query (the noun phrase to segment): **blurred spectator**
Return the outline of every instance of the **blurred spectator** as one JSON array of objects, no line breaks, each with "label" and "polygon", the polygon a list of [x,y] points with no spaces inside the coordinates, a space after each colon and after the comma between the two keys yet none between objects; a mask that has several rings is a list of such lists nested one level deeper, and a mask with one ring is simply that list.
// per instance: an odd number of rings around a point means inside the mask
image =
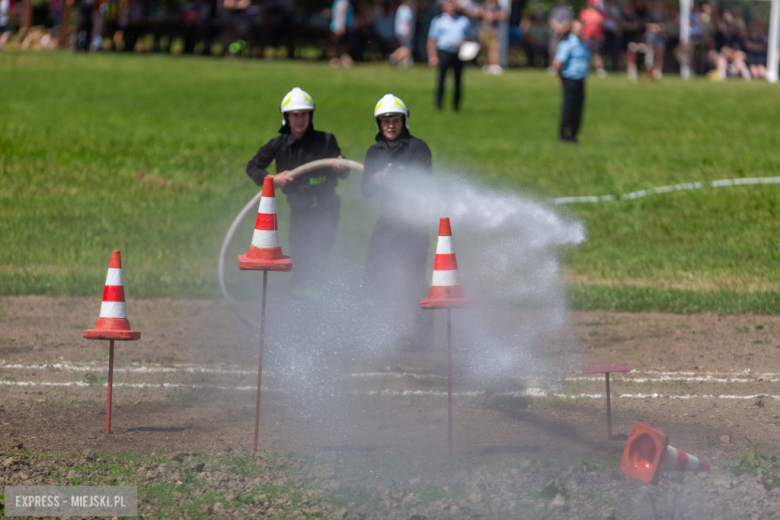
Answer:
[{"label": "blurred spectator", "polygon": [[524,40],[524,49],[528,58],[528,66],[531,67],[537,66],[537,58],[541,57],[544,68],[549,68],[548,37],[549,26],[547,23],[542,12],[537,10],[532,15]]},{"label": "blurred spectator", "polygon": [[187,0],[183,6],[182,11],[182,31],[184,42],[183,52],[186,54],[193,54],[195,50],[195,46],[201,33],[200,28],[201,9],[200,0]]},{"label": "blurred spectator", "polygon": [[646,22],[645,45],[646,45],[645,58],[646,69],[652,68],[652,73],[648,69],[647,71],[651,78],[656,80],[660,80],[662,76],[663,60],[667,39],[666,33],[667,25],[667,18],[662,0],[654,0],[646,15]]},{"label": "blurred spectator", "polygon": [[48,7],[52,22],[52,26],[50,34],[54,38],[58,34],[61,21],[62,5],[62,0],[48,0]]},{"label": "blurred spectator", "polygon": [[[346,67],[352,66],[353,61],[349,54],[354,44],[354,9],[349,0],[334,0],[332,8],[332,16],[330,28],[331,32],[332,52],[334,56],[330,62],[331,66],[337,66],[340,64]],[[342,53],[340,58],[337,56]]]},{"label": "blurred spectator", "polygon": [[436,109],[441,111],[447,72],[449,68],[453,68],[455,84],[454,88],[453,107],[457,112],[459,110],[461,94],[461,79],[463,64],[459,56],[460,47],[468,39],[477,39],[469,20],[459,13],[454,0],[445,0],[442,6],[442,14],[432,21],[428,35],[428,54],[429,66],[439,68],[438,86],[436,93]]},{"label": "blurred spectator", "polygon": [[753,20],[750,24],[748,33],[744,41],[746,56],[746,61],[751,77],[758,79],[766,79],[766,68],[767,62],[768,42],[765,30],[762,23],[757,20]]},{"label": "blurred spectator", "polygon": [[92,14],[94,7],[94,0],[67,0],[67,5],[71,6],[75,5],[77,9],[76,26],[76,52],[81,51],[88,52],[92,40],[93,26],[93,21]]},{"label": "blurred spectator", "polygon": [[588,0],[588,6],[580,12],[579,18],[583,25],[583,38],[590,51],[598,77],[605,77],[606,73],[604,69],[603,55],[604,39],[604,29],[605,17],[603,13],[597,9],[598,0]]},{"label": "blurred spectator", "polygon": [[567,0],[556,0],[556,6],[551,10],[548,19],[549,29],[548,51],[550,56],[554,56],[559,42],[566,38],[570,29],[573,18],[574,20],[572,8],[568,5]]},{"label": "blurred spectator", "polygon": [[10,28],[9,24],[10,20],[10,0],[0,0],[0,51],[2,51],[10,35]]},{"label": "blurred spectator", "polygon": [[522,46],[523,40],[528,24],[529,19],[524,23],[525,0],[512,0],[510,5],[509,22],[509,43],[510,47],[515,47]]},{"label": "blurred spectator", "polygon": [[603,13],[605,18],[603,26],[604,30],[604,38],[603,55],[609,58],[612,72],[617,72],[619,68],[618,48],[617,37],[620,27],[621,18],[622,14],[620,8],[615,4],[615,0],[604,0],[603,9]]},{"label": "blurred spectator", "polygon": [[633,1],[629,1],[625,5],[621,18],[620,29],[621,27],[621,46],[623,59],[626,59],[627,53],[627,66],[630,78],[633,70],[633,77],[636,78],[636,70],[637,68],[635,51],[628,50],[635,45],[639,40],[640,32],[642,29],[643,23],[642,19],[635,10],[635,5]]},{"label": "blurred spectator", "polygon": [[248,28],[245,18],[246,11],[250,4],[250,0],[223,0],[222,4],[223,8],[222,18],[223,26],[222,38],[223,52],[225,56],[239,56],[245,45],[245,39],[247,34]]},{"label": "blurred spectator", "polygon": [[482,69],[493,74],[502,74],[503,70],[499,63],[499,22],[507,18],[508,13],[499,6],[496,0],[485,0],[479,13],[482,20],[480,27],[479,37],[481,46],[487,49],[488,53],[488,64]]},{"label": "blurred spectator", "polygon": [[751,77],[746,62],[746,54],[744,50],[744,42],[738,21],[729,10],[724,10],[716,37],[719,49],[710,51],[708,56],[710,63],[716,69],[709,77],[714,80],[724,80],[729,76],[740,76],[749,81]]},{"label": "blurred spectator", "polygon": [[399,47],[391,56],[390,62],[397,63],[399,68],[404,69],[408,68],[413,62],[413,56],[412,52],[415,23],[415,17],[409,4],[410,0],[401,0],[401,4],[396,11],[394,22],[394,33],[399,43]]},{"label": "blurred spectator", "polygon": [[371,16],[373,21],[371,28],[375,36],[381,54],[383,59],[390,57],[395,43],[394,16],[387,0],[374,0],[373,9]]}]

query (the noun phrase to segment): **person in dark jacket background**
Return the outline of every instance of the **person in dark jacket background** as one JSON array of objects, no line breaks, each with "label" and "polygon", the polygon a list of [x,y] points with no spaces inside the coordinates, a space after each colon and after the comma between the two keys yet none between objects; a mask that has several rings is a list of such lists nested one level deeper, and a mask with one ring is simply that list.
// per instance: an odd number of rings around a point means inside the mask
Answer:
[{"label": "person in dark jacket background", "polygon": [[326,276],[330,253],[335,240],[340,208],[340,199],[335,190],[339,180],[348,177],[349,170],[338,167],[335,163],[329,168],[323,168],[293,179],[286,176],[289,171],[314,160],[342,157],[336,138],[332,134],[314,130],[313,125],[315,105],[310,95],[297,87],[284,96],[280,109],[283,119],[280,135],[266,143],[249,162],[246,169],[247,175],[260,187],[268,173],[266,168],[275,160],[277,174],[273,176],[275,188],[280,188],[285,195],[290,206],[290,254],[293,260],[292,284],[295,289],[308,289],[320,286],[327,281]]},{"label": "person in dark jacket background", "polygon": [[365,277],[368,292],[373,299],[403,308],[415,309],[415,325],[411,335],[407,336],[405,348],[410,351],[427,348],[430,344],[433,313],[421,311],[418,301],[427,295],[426,270],[430,227],[423,223],[416,225],[398,215],[404,203],[404,190],[419,188],[421,179],[432,176],[432,161],[430,149],[425,142],[412,136],[408,130],[409,113],[403,101],[391,94],[386,94],[375,107],[374,117],[378,132],[375,143],[366,152],[361,188],[365,197],[376,199],[380,215],[372,234],[367,254]]}]

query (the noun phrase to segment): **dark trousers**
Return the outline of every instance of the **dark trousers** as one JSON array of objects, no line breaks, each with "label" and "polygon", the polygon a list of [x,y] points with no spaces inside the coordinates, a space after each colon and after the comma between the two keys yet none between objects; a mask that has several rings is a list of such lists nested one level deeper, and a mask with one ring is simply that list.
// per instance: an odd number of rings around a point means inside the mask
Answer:
[{"label": "dark trousers", "polygon": [[605,38],[604,43],[604,55],[609,57],[611,65],[611,70],[615,72],[619,71],[619,65],[616,35],[615,31],[604,31]]},{"label": "dark trousers", "polygon": [[582,113],[584,101],[584,79],[576,79],[562,78],[563,90],[563,105],[562,110],[559,136],[561,140],[575,140],[580,127]]},{"label": "dark trousers", "polygon": [[88,51],[91,44],[93,28],[92,11],[91,6],[88,8],[80,8],[77,12],[77,19],[76,30],[77,38],[76,51]]},{"label": "dark trousers", "polygon": [[463,63],[459,58],[457,53],[452,53],[440,50],[437,51],[439,62],[439,74],[436,101],[436,108],[441,110],[447,72],[449,68],[453,69],[455,82],[454,89],[453,107],[458,111],[459,107],[461,94],[461,80],[463,67]]},{"label": "dark trousers", "polygon": [[389,306],[393,312],[398,312],[408,316],[413,314],[413,335],[426,336],[431,333],[433,322],[433,313],[419,308],[419,300],[427,296],[426,268],[429,244],[428,230],[415,229],[397,222],[398,217],[381,215],[377,223],[371,237],[367,254],[365,277],[367,294],[379,304]]},{"label": "dark trousers", "polygon": [[304,289],[320,287],[328,282],[327,273],[331,251],[335,240],[339,217],[340,205],[340,196],[333,194],[325,198],[312,197],[311,199],[290,201],[290,255],[293,260],[293,267],[291,283],[296,289]]}]

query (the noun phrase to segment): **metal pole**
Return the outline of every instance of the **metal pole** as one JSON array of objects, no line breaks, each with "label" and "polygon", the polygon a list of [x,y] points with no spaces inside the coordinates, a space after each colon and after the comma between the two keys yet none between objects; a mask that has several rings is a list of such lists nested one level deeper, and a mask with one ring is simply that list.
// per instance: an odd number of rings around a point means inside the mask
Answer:
[{"label": "metal pole", "polygon": [[605,375],[606,377],[606,394],[607,408],[608,430],[608,439],[612,441],[611,420],[611,415],[610,392],[610,375],[607,371]]},{"label": "metal pole", "polygon": [[680,0],[680,44],[682,55],[687,57],[681,60],[681,65],[680,74],[683,79],[689,79],[691,74],[690,67],[687,56],[692,55],[692,49],[690,49],[690,20],[692,5],[690,0]]},{"label": "metal pole", "polygon": [[109,359],[108,379],[107,388],[108,388],[107,403],[106,433],[111,434],[111,424],[112,402],[112,392],[113,372],[114,350],[114,342],[113,338],[110,342]]},{"label": "metal pole", "polygon": [[767,61],[767,81],[775,84],[778,80],[778,31],[780,27],[780,0],[772,0],[770,14],[769,41]]},{"label": "metal pole", "polygon": [[451,350],[451,309],[447,308],[447,343],[448,365],[448,454],[452,456],[452,373]]},{"label": "metal pole", "polygon": [[259,352],[258,371],[257,385],[256,404],[255,431],[254,434],[254,446],[253,451],[257,452],[258,437],[259,431],[260,400],[261,396],[261,386],[262,364],[263,356],[264,326],[266,302],[267,278],[268,271],[264,270],[261,311],[260,330]]},{"label": "metal pole", "polygon": [[510,32],[509,27],[509,22],[511,15],[511,4],[510,0],[498,0],[498,4],[506,13],[507,17],[499,22],[499,65],[504,68],[508,68],[508,53]]}]

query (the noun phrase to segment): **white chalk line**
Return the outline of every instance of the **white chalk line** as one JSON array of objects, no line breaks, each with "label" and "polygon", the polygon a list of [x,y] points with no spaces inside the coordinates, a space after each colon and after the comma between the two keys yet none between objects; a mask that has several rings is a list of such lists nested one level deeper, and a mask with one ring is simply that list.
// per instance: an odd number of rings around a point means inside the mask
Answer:
[{"label": "white chalk line", "polygon": [[[780,379],[763,379],[759,381],[756,379],[732,378],[720,378],[711,376],[701,377],[678,377],[664,376],[656,378],[637,378],[617,377],[611,376],[611,382],[629,382],[636,383],[659,382],[678,382],[682,381],[689,382],[722,383],[753,383],[780,382]],[[604,382],[604,377],[570,377],[563,380],[567,381]]]},{"label": "white chalk line", "polygon": [[[470,391],[452,392],[453,396],[469,397],[496,396],[577,399],[577,398],[598,399],[604,399],[606,394],[571,394],[555,392],[550,392],[542,388],[528,388],[521,391],[503,392]],[[684,400],[695,399],[752,399],[763,398],[780,400],[780,395],[757,394],[751,395],[673,395],[653,393],[649,394],[638,393],[634,394],[627,393],[614,397],[620,399],[680,399]],[[242,386],[238,387],[168,383],[112,383],[113,387],[136,388],[176,388],[222,390],[235,391],[255,391],[257,386]],[[447,396],[448,392],[425,390],[375,390],[373,391],[350,391],[349,394],[373,396],[393,397],[414,396],[427,396],[440,397]],[[105,388],[107,384],[97,384],[91,385],[85,382],[64,382],[58,383],[34,381],[2,381],[0,385],[5,386],[90,387]],[[261,391],[289,394],[293,392],[266,387],[261,387]]]},{"label": "white chalk line", "polygon": [[589,203],[608,202],[618,200],[631,200],[657,194],[700,189],[706,186],[717,188],[730,186],[749,185],[772,184],[780,184],[780,177],[762,177],[758,178],[747,178],[727,179],[705,182],[697,182],[680,184],[660,187],[623,194],[617,197],[613,195],[593,196],[584,196],[562,197],[551,199],[552,203],[558,205],[576,203]]},{"label": "white chalk line", "polygon": [[[649,370],[645,371],[631,370],[629,374],[638,374],[658,375],[660,378],[634,378],[623,376],[613,373],[611,379],[617,381],[652,382],[675,381],[693,381],[727,383],[735,383],[758,382],[756,378],[780,378],[780,373],[760,373],[752,374],[752,379],[743,377],[751,373],[746,371],[738,372],[702,372],[698,374],[692,371],[659,371]],[[170,367],[154,366],[114,367],[114,372],[147,374],[162,373],[204,373],[234,375],[255,375],[257,370],[245,370],[235,366],[225,367],[213,367],[193,365],[174,365]],[[0,359],[0,369],[25,370],[45,370],[54,369],[83,372],[108,370],[108,364],[83,364],[68,362],[41,364],[6,364]],[[353,378],[362,378],[385,377],[391,378],[441,379],[446,376],[431,374],[423,374],[404,372],[380,372],[361,372],[348,374]],[[603,377],[570,376],[564,379],[568,381],[603,381]],[[539,376],[523,376],[516,378],[522,380],[533,379]],[[780,379],[769,379],[769,382],[780,382]]]}]

